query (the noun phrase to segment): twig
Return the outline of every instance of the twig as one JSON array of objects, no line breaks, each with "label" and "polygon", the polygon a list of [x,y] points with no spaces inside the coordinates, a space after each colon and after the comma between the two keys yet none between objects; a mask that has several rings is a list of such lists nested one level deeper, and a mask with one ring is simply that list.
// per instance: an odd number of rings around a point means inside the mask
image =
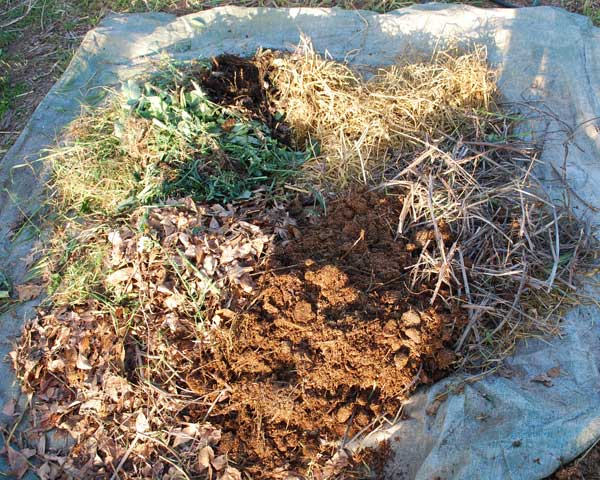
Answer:
[{"label": "twig", "polygon": [[33,7],[37,2],[37,0],[29,0],[29,3],[27,9],[24,14],[9,21],[3,24],[0,24],[0,30],[2,30],[16,23],[17,23],[29,15]]},{"label": "twig", "polygon": [[[116,480],[119,478],[118,473],[125,463],[129,457],[138,441],[142,437],[142,432],[136,432],[136,435],[129,446],[127,450],[121,459],[119,463],[115,469],[112,476],[111,476],[110,480]],[[157,407],[158,406],[154,406],[150,412],[149,416],[152,417]],[[143,435],[145,437],[150,438],[149,436]]]},{"label": "twig", "polygon": [[345,257],[349,255],[354,248],[360,241],[364,241],[365,237],[365,230],[361,229],[358,237],[351,247],[340,257],[340,260],[343,260]]},{"label": "twig", "polygon": [[[553,258],[554,260],[552,269],[549,277],[547,281],[547,291],[550,292],[555,279],[560,259],[560,242],[559,229],[558,219],[555,206],[554,208],[553,206],[552,211],[554,218],[554,230],[555,232],[554,245],[552,249]],[[551,244],[552,247],[552,241]]]},{"label": "twig", "polygon": [[492,336],[499,332],[503,327],[512,317],[514,311],[518,311],[517,307],[520,301],[521,296],[523,291],[526,284],[527,274],[526,270],[524,270],[521,279],[518,290],[513,301],[510,311],[506,313],[500,322],[492,332],[491,334]]},{"label": "twig", "polygon": [[531,151],[531,147],[527,148],[522,148],[516,147],[512,145],[503,143],[504,144],[499,144],[488,142],[481,142],[466,141],[462,142],[466,145],[470,145],[489,147],[493,149],[497,149],[517,152],[525,155],[528,150]]},{"label": "twig", "polygon": [[[439,277],[441,280],[443,273],[447,267],[447,260],[444,243],[438,224],[434,210],[433,205],[433,178],[430,172],[429,177],[428,192],[427,201],[431,216],[437,243],[442,257],[442,266],[440,269]],[[430,305],[434,303],[439,287],[436,287],[430,301]],[[438,278],[438,284],[441,284],[441,282]]]},{"label": "twig", "polygon": [[[474,328],[475,324],[481,316],[485,311],[487,309],[481,308],[476,310],[469,321],[462,334],[456,346],[455,351],[460,351],[464,342],[472,329]],[[480,306],[482,307],[486,307],[488,302],[490,298],[486,296]]]},{"label": "twig", "polygon": [[125,463],[135,447],[140,437],[139,433],[136,433],[136,435],[118,464],[114,471],[112,476],[111,476],[110,480],[115,480],[119,479],[118,473]]}]

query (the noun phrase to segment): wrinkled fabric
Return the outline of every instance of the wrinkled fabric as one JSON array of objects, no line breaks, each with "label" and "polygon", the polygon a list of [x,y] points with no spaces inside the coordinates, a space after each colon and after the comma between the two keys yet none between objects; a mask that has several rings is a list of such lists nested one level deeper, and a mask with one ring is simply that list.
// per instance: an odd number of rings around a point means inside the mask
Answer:
[{"label": "wrinkled fabric", "polygon": [[[360,67],[391,64],[404,55],[427,54],[447,44],[486,45],[490,63],[498,69],[499,87],[508,107],[531,118],[523,130],[545,145],[539,175],[548,191],[556,190],[558,175],[565,175],[575,194],[577,212],[594,224],[600,217],[586,205],[600,205],[600,29],[594,28],[587,18],[554,8],[486,9],[457,5],[428,4],[398,10],[385,14],[334,9],[281,9],[225,7],[177,18],[167,14],[110,15],[87,34],[66,72],[43,100],[14,146],[0,163],[0,262],[18,284],[23,282],[29,265],[27,258],[41,233],[25,224],[22,234],[13,238],[15,226],[23,224],[24,214],[34,214],[44,200],[45,161],[37,161],[43,148],[51,144],[62,128],[79,114],[81,104],[97,105],[107,94],[106,87],[117,87],[124,81],[155,69],[157,61],[167,56],[182,61],[227,52],[250,56],[259,48],[292,49],[304,34],[317,50]],[[370,436],[366,442],[389,438],[393,452],[386,478],[444,478],[536,479],[545,477],[582,452],[600,436],[600,333],[598,308],[579,307],[564,317],[564,336],[521,343],[500,373],[473,380],[456,389],[465,376],[455,375],[414,395],[405,405],[406,418],[389,429]],[[28,301],[0,317],[0,353],[4,358],[26,319],[33,317],[37,300]],[[0,362],[0,402],[19,396],[19,391],[9,364]],[[545,384],[532,379],[557,366],[560,373]],[[9,468],[0,462],[0,472]]]}]

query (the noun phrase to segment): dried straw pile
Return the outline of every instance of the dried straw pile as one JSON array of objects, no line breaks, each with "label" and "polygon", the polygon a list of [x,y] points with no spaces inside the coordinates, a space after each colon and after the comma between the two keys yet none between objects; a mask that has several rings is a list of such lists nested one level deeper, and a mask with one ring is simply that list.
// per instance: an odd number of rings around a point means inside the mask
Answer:
[{"label": "dried straw pile", "polygon": [[487,66],[485,50],[479,48],[469,54],[459,55],[443,52],[436,54],[431,61],[401,64],[378,70],[370,80],[366,81],[346,65],[321,57],[315,53],[309,43],[305,43],[297,54],[276,60],[273,78],[278,94],[274,101],[286,116],[299,144],[313,140],[320,145],[320,155],[310,165],[311,174],[307,180],[320,185],[334,185],[338,190],[354,182],[370,183],[379,182],[390,169],[395,169],[403,159],[414,160],[414,154],[430,143],[438,142],[446,136],[471,137],[483,128],[486,120],[478,115],[498,108],[494,104],[496,89],[494,74]]}]

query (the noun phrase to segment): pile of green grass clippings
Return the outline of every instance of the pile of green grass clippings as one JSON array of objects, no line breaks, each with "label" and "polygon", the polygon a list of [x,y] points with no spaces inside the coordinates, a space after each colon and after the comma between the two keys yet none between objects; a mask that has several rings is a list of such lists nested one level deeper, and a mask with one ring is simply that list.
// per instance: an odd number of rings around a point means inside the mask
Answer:
[{"label": "pile of green grass clippings", "polygon": [[292,176],[310,156],[310,151],[293,149],[274,136],[270,127],[248,115],[244,109],[216,104],[191,76],[209,68],[201,64],[182,72],[172,67],[169,80],[162,74],[144,82],[130,81],[124,86],[118,100],[101,110],[88,112],[72,125],[67,136],[72,140],[63,148],[52,153],[54,177],[53,186],[59,193],[63,206],[84,214],[96,212],[110,215],[136,207],[164,201],[168,198],[189,196],[198,201],[227,202],[249,198],[257,188],[272,190]]}]

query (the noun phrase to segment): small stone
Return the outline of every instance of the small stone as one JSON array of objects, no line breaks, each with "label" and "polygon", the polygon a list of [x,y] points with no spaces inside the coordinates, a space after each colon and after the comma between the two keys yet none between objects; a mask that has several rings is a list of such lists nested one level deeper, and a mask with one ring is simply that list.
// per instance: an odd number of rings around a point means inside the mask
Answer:
[{"label": "small stone", "polygon": [[522,444],[521,440],[515,440],[512,442],[512,446],[514,447],[518,447],[517,448],[521,446]]},{"label": "small stone", "polygon": [[398,326],[396,321],[394,320],[391,320],[387,321],[383,328],[384,332],[389,333],[393,333],[397,332]]},{"label": "small stone", "polygon": [[421,342],[421,335],[419,331],[417,329],[413,328],[409,328],[404,330],[405,335],[411,340],[415,343],[417,343],[417,344]]},{"label": "small stone", "polygon": [[397,352],[394,356],[394,363],[396,368],[401,369],[405,367],[408,363],[409,359],[409,357],[406,353],[402,352]]},{"label": "small stone", "polygon": [[418,312],[411,310],[408,311],[404,313],[403,313],[401,318],[404,324],[405,325],[410,327],[413,326],[417,326],[421,324],[421,318]]},{"label": "small stone", "polygon": [[314,315],[313,310],[311,304],[305,301],[299,301],[294,307],[293,315],[296,322],[303,323],[308,323],[314,319]]},{"label": "small stone", "polygon": [[284,355],[288,355],[292,353],[292,343],[289,341],[283,341],[280,346],[280,350]]}]

